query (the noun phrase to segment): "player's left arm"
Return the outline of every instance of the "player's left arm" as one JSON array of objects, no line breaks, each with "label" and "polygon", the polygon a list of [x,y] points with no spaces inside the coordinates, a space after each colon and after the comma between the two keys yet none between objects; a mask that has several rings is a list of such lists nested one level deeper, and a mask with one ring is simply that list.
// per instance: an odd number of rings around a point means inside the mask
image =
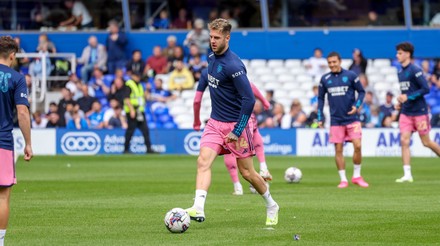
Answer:
[{"label": "player's left arm", "polygon": [[270,108],[270,104],[267,100],[261,93],[257,87],[256,88],[255,84],[251,83],[251,87],[254,95],[256,99],[260,100],[262,102],[263,106],[264,109],[267,110]]},{"label": "player's left arm", "polygon": [[355,101],[354,105],[351,106],[354,107],[355,107],[355,112],[359,109],[363,102],[365,95],[365,91],[362,85],[358,76],[354,76],[353,81],[353,86],[355,90],[356,91],[358,92],[358,96],[356,100]]},{"label": "player's left arm", "polygon": [[415,80],[415,81],[419,86],[421,88],[407,95],[407,100],[415,100],[420,97],[423,97],[423,95],[428,94],[430,90],[429,89],[428,83],[423,75],[423,73],[421,69],[419,69],[415,71],[415,76],[414,74]]},{"label": "player's left arm", "polygon": [[231,133],[236,137],[230,140],[237,140],[242,133],[245,128],[252,113],[254,106],[255,102],[255,98],[249,81],[246,74],[246,70],[243,64],[239,64],[238,66],[232,66],[232,69],[228,70],[228,75],[232,80],[242,100],[240,115],[238,121],[234,127],[233,131]]},{"label": "player's left arm", "polygon": [[19,127],[23,135],[25,141],[24,158],[27,162],[31,159],[33,155],[32,149],[31,134],[31,122],[29,110],[28,94],[25,80],[22,75],[15,88],[14,96],[14,100],[16,105],[18,121],[19,121]]}]

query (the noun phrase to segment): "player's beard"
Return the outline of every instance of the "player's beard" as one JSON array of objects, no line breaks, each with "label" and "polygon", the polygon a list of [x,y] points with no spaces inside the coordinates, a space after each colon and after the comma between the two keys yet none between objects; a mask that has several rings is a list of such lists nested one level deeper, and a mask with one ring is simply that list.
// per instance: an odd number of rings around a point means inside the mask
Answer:
[{"label": "player's beard", "polygon": [[210,49],[217,55],[223,54],[225,50],[226,45],[225,43],[219,44],[217,46],[217,51],[213,51],[215,50],[212,48],[211,42],[209,45],[210,45]]}]

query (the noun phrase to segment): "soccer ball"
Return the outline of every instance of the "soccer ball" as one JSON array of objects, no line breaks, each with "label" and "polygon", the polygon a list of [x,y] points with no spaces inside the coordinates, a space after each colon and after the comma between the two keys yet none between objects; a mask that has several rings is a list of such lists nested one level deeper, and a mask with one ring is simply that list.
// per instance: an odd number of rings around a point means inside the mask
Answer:
[{"label": "soccer ball", "polygon": [[184,209],[180,208],[174,208],[172,209],[166,213],[164,220],[165,225],[168,230],[173,233],[182,233],[186,231],[189,228],[190,224],[190,217],[189,215]]},{"label": "soccer ball", "polygon": [[[249,184],[249,188],[251,193],[254,194],[258,194],[258,191],[251,185],[253,184]],[[268,189],[270,186],[268,182],[267,182],[265,182],[265,183]]]},{"label": "soccer ball", "polygon": [[300,169],[295,167],[289,167],[285,172],[284,178],[286,182],[291,183],[299,183],[302,177],[302,173]]}]

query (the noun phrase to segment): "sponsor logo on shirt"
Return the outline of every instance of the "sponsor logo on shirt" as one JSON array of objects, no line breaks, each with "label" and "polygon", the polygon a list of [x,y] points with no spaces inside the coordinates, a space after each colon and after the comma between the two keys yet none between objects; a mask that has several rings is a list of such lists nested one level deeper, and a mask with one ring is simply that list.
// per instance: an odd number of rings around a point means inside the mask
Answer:
[{"label": "sponsor logo on shirt", "polygon": [[421,71],[415,74],[416,79],[417,78],[421,76],[422,76],[422,72]]},{"label": "sponsor logo on shirt", "polygon": [[344,96],[348,90],[349,87],[347,86],[336,86],[338,87],[334,87],[328,88],[328,92],[333,96]]},{"label": "sponsor logo on shirt", "polygon": [[20,97],[25,98],[27,98],[27,94],[23,93],[22,94],[21,92]]},{"label": "sponsor logo on shirt", "polygon": [[220,81],[214,77],[212,75],[208,74],[208,83],[210,87],[217,88],[219,84]]},{"label": "sponsor logo on shirt", "polygon": [[244,71],[242,70],[237,72],[236,72],[232,74],[232,78],[235,78],[240,76],[244,74]]},{"label": "sponsor logo on shirt", "polygon": [[403,81],[399,83],[400,85],[400,87],[401,91],[405,91],[409,90],[410,86],[410,81]]}]

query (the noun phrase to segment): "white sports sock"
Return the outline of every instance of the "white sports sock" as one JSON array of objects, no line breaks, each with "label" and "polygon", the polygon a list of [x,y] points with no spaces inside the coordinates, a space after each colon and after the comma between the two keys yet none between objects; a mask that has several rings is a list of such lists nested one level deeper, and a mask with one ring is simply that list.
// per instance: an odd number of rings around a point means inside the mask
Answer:
[{"label": "white sports sock", "polygon": [[361,164],[354,164],[353,174],[353,178],[357,178],[361,176]]},{"label": "white sports sock", "polygon": [[0,232],[0,246],[4,246],[4,240],[6,232],[6,229],[1,229]]},{"label": "white sports sock", "polygon": [[266,207],[270,207],[275,205],[276,203],[272,197],[269,191],[269,189],[267,189],[267,191],[261,196],[265,199],[266,205]]},{"label": "white sports sock", "polygon": [[345,170],[339,170],[338,172],[342,183],[342,181],[348,182],[347,177],[346,179],[346,174]]},{"label": "white sports sock", "polygon": [[408,177],[406,178],[412,177],[411,170],[411,166],[409,165],[403,165],[404,175],[404,177]]},{"label": "white sports sock", "polygon": [[266,162],[260,162],[260,170],[268,170],[268,168]]},{"label": "white sports sock", "polygon": [[204,211],[204,207],[206,199],[207,193],[207,191],[203,190],[196,190],[196,193],[194,202],[194,206],[197,210]]},{"label": "white sports sock", "polygon": [[234,190],[243,190],[242,186],[240,182],[236,182],[235,184],[234,182]]}]

